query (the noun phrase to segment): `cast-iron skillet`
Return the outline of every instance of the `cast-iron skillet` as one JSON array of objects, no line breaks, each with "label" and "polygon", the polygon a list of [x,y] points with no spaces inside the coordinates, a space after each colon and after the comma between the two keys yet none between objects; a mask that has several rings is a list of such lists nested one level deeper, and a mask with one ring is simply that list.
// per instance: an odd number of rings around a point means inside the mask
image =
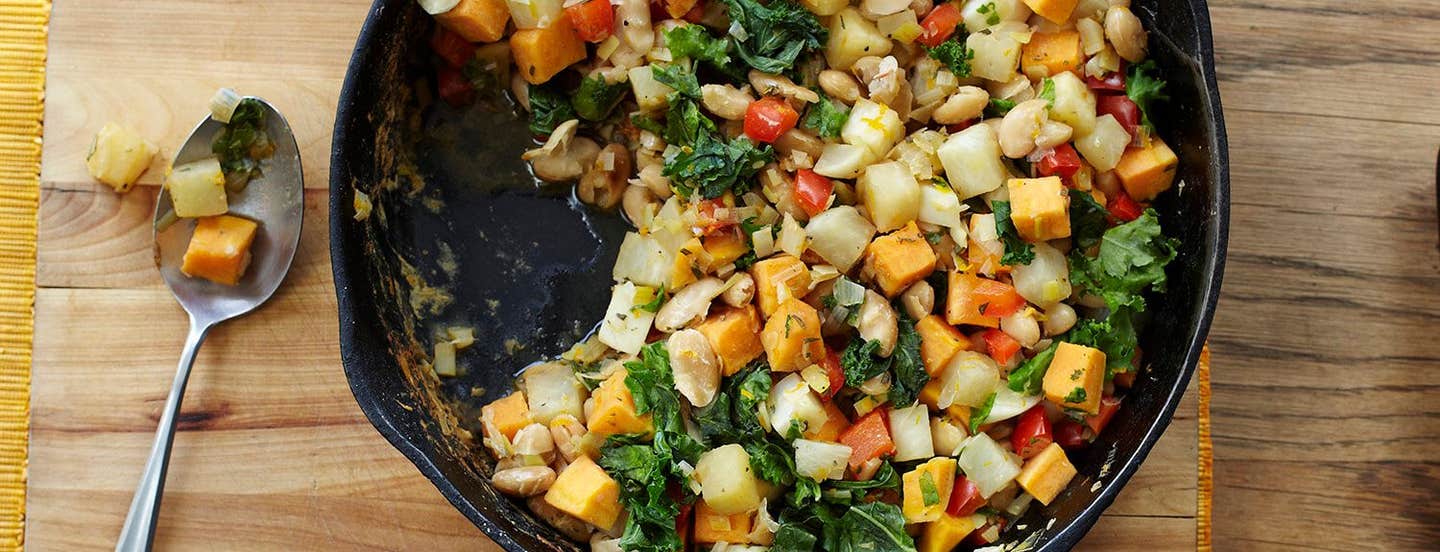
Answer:
[{"label": "cast-iron skillet", "polygon": [[[430,479],[450,502],[500,545],[512,551],[581,549],[530,515],[522,505],[498,494],[487,481],[493,464],[467,437],[479,405],[503,396],[525,364],[561,353],[602,316],[608,298],[609,270],[625,226],[615,214],[587,212],[565,188],[536,188],[518,154],[532,144],[526,126],[505,107],[457,109],[428,99],[434,87],[432,57],[426,45],[432,23],[413,0],[377,0],[360,34],[339,102],[331,174],[331,244],[345,372],[358,402],[377,429]],[[1196,365],[1218,295],[1225,252],[1229,198],[1226,140],[1213,67],[1210,25],[1204,0],[1171,1],[1139,0],[1136,10],[1151,31],[1151,57],[1161,64],[1171,98],[1154,116],[1162,135],[1182,159],[1176,189],[1156,202],[1166,233],[1181,239],[1180,257],[1169,267],[1169,292],[1150,299],[1152,319],[1141,339],[1146,367],[1118,415],[1094,445],[1071,456],[1080,474],[1050,507],[1032,508],[1018,523],[1041,532],[1039,550],[1060,550],[1074,546],[1113,500],[1167,426]],[[479,339],[460,355],[461,377],[437,380],[426,363],[435,333],[445,324],[474,325]],[[352,205],[356,188],[368,194],[376,206],[371,217],[357,222]]]}]

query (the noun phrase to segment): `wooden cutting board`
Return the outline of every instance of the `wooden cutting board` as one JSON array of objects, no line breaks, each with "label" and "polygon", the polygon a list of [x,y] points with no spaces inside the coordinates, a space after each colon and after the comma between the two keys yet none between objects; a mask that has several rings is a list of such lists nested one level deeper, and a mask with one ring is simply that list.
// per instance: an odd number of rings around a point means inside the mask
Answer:
[{"label": "wooden cutting board", "polygon": [[[370,0],[313,2],[269,1],[87,0],[56,5],[51,24],[40,214],[27,535],[33,550],[105,549],[113,545],[149,447],[185,333],[186,319],[153,269],[149,221],[163,162],[205,112],[210,93],[223,85],[266,98],[286,113],[302,149],[306,179],[305,231],[290,279],[263,310],[216,328],[204,345],[186,396],[159,525],[158,549],[219,550],[385,549],[390,550],[497,550],[367,423],[350,394],[340,366],[336,310],[328,249],[327,189],[332,121],[344,71]],[[1081,547],[1108,550],[1179,550],[1197,545],[1197,402],[1194,387],[1145,465]],[[119,196],[87,177],[82,161],[93,133],[108,120],[123,121],[162,146],[162,153],[134,191]]]}]

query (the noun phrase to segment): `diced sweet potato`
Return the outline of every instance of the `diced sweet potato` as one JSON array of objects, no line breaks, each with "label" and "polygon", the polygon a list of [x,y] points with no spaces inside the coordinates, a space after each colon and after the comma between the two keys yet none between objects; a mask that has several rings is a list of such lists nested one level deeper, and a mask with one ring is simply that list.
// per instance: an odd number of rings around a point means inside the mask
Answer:
[{"label": "diced sweet potato", "polygon": [[562,471],[544,497],[545,502],[566,513],[599,528],[608,529],[614,526],[622,509],[619,500],[620,489],[617,482],[587,456],[580,456]]},{"label": "diced sweet potato", "polygon": [[603,436],[622,434],[645,434],[653,431],[653,423],[651,414],[638,415],[633,396],[625,382],[628,372],[622,368],[614,373],[597,387],[591,396],[594,400],[592,412],[587,421],[587,426],[590,432]]},{"label": "diced sweet potato", "polygon": [[1090,414],[1098,413],[1106,369],[1106,356],[1104,352],[1097,349],[1062,341],[1057,347],[1055,354],[1044,377],[1043,388],[1047,399],[1064,407],[1080,410]]},{"label": "diced sweet potato", "polygon": [[992,328],[998,328],[1000,317],[986,314],[981,311],[981,306],[987,304],[976,301],[982,298],[973,292],[985,279],[977,275],[963,272],[950,272],[946,304],[946,321],[953,325],[971,325]]},{"label": "diced sweet potato", "polygon": [[1024,73],[1032,78],[1039,78],[1054,75],[1068,71],[1075,71],[1082,67],[1085,60],[1081,46],[1080,34],[1072,29],[1049,33],[1034,33],[1029,41],[1022,49],[1021,64]]},{"label": "diced sweet potato", "polygon": [[727,515],[717,512],[702,500],[697,502],[695,506],[694,523],[694,542],[702,544],[712,544],[722,542],[732,544],[749,544],[751,531],[755,512],[744,512]]},{"label": "diced sweet potato", "polygon": [[925,525],[922,531],[919,543],[919,552],[949,552],[956,548],[963,540],[978,528],[977,519],[983,520],[984,516],[977,515],[961,516],[954,516],[942,513],[940,518]]},{"label": "diced sweet potato", "polygon": [[875,280],[887,297],[894,297],[912,284],[923,279],[933,271],[936,265],[937,257],[916,224],[912,221],[893,233],[876,238],[867,249],[867,268],[874,273]]},{"label": "diced sweet potato", "polygon": [[510,37],[510,45],[522,78],[531,84],[543,84],[572,64],[584,59],[587,53],[584,42],[573,29],[568,17],[560,17],[547,28],[518,30]]},{"label": "diced sweet potato", "polygon": [[916,323],[916,329],[921,341],[921,358],[926,370],[933,378],[937,377],[956,352],[968,349],[970,345],[968,339],[958,330],[945,321],[943,317],[932,313]]},{"label": "diced sweet potato", "polygon": [[708,259],[705,268],[706,272],[712,272],[721,267],[733,263],[750,250],[749,246],[741,235],[735,232],[722,232],[703,238],[703,245]]},{"label": "diced sweet potato", "polygon": [[723,376],[732,376],[765,351],[760,338],[762,327],[759,317],[753,304],[738,308],[719,309],[695,327],[706,337],[714,351],[721,360]]},{"label": "diced sweet potato", "polygon": [[1060,177],[1051,176],[1042,178],[1028,179],[1010,179],[1008,183],[1011,205],[1011,219],[1018,233],[1028,241],[1036,243],[1070,236],[1071,232],[1068,210],[1069,202],[1068,193]]},{"label": "diced sweet potato", "polygon": [[[922,389],[918,400],[933,410],[939,411],[939,398],[942,387],[940,378],[932,378]],[[958,404],[953,404],[943,412],[953,420],[967,426],[970,418],[970,407]]]},{"label": "diced sweet potato", "polygon": [[1038,454],[1027,461],[1015,481],[1027,492],[1044,505],[1049,505],[1077,473],[1077,469],[1071,463],[1060,445],[1052,442]]},{"label": "diced sweet potato", "polygon": [[1114,169],[1116,175],[1128,194],[1137,201],[1148,201],[1171,187],[1176,174],[1178,159],[1173,151],[1159,137],[1153,137],[1147,147],[1127,149]]},{"label": "diced sweet potato", "polygon": [[699,238],[692,238],[679,249],[675,258],[666,286],[670,290],[678,290],[698,279],[697,273],[703,274],[702,269],[704,265],[703,258],[707,255]]},{"label": "diced sweet potato", "polygon": [[954,457],[936,457],[920,465],[902,476],[902,511],[907,523],[920,523],[938,520],[944,513],[953,489],[957,463]]},{"label": "diced sweet potato", "polygon": [[509,8],[504,0],[461,0],[450,11],[433,16],[439,24],[456,33],[471,42],[495,42],[502,38],[510,17]]},{"label": "diced sweet potato", "polygon": [[533,423],[530,415],[526,398],[522,391],[514,391],[505,397],[485,405],[481,410],[482,419],[489,421],[508,439],[512,438],[520,429]]},{"label": "diced sweet potato", "polygon": [[257,223],[248,219],[229,215],[202,218],[198,220],[182,262],[181,271],[188,276],[202,278],[224,285],[236,285],[244,273],[250,261],[250,248],[258,227]]},{"label": "diced sweet potato", "polygon": [[750,270],[756,286],[756,296],[762,316],[767,318],[771,316],[782,302],[791,298],[800,298],[806,296],[811,280],[809,271],[801,259],[788,255],[778,255],[755,263]]},{"label": "diced sweet potato", "polygon": [[834,401],[825,403],[825,409],[827,417],[826,423],[818,428],[806,428],[804,438],[816,441],[835,442],[843,431],[849,427],[849,420]]},{"label": "diced sweet potato", "polygon": [[1062,24],[1067,22],[1078,4],[1078,0],[1024,0],[1024,3],[1028,6],[1037,14],[1054,23]]},{"label": "diced sweet potato", "polygon": [[810,365],[820,363],[825,353],[821,333],[821,326],[817,310],[804,302],[799,298],[791,298],[780,305],[768,319],[762,332],[761,339],[771,370],[781,372],[798,371]]},{"label": "diced sweet potato", "polygon": [[97,180],[112,187],[118,192],[127,192],[147,168],[158,149],[155,145],[132,130],[112,122],[103,126],[97,134],[86,158],[86,164],[89,174]]}]

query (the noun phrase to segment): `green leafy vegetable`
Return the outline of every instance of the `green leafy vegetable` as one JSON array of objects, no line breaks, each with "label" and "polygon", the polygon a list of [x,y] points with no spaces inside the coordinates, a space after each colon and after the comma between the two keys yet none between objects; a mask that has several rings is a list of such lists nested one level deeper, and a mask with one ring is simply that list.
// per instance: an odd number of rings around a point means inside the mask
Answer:
[{"label": "green leafy vegetable", "polygon": [[841,366],[845,374],[846,386],[857,387],[866,381],[885,372],[888,368],[888,364],[874,353],[879,349],[880,342],[875,340],[868,341],[857,338],[851,340],[841,355]]},{"label": "green leafy vegetable", "polygon": [[968,78],[971,74],[970,62],[974,57],[974,53],[965,43],[965,36],[962,31],[957,33],[933,48],[925,48],[928,55],[944,64],[956,76],[960,78]]},{"label": "green leafy vegetable", "polygon": [[630,121],[635,127],[646,130],[658,135],[663,135],[665,132],[665,126],[662,122],[650,117],[638,113],[630,116]]},{"label": "green leafy vegetable", "polygon": [[703,25],[690,24],[676,27],[665,32],[665,43],[673,56],[677,58],[684,57],[699,61],[704,61],[718,68],[722,68],[730,64],[731,60],[729,54],[730,42],[722,38],[713,37]]},{"label": "green leafy vegetable", "polygon": [[599,121],[605,119],[623,99],[630,88],[626,83],[618,82],[613,84],[609,83],[600,75],[583,79],[577,89],[571,97],[571,105],[574,111],[580,118],[590,121]]},{"label": "green leafy vegetable", "polygon": [[1072,240],[1081,248],[1088,248],[1098,243],[1108,227],[1108,211],[1096,201],[1090,193],[1076,190],[1072,190],[1069,194],[1069,214]]},{"label": "green leafy vegetable", "polygon": [[793,524],[783,524],[774,536],[774,540],[770,548],[770,552],[812,552],[817,542],[817,538],[801,526]]},{"label": "green leafy vegetable", "polygon": [[999,98],[991,98],[984,112],[985,117],[1002,117],[1017,105],[1015,101]]},{"label": "green leafy vegetable", "polygon": [[1005,250],[1000,262],[1006,266],[1027,265],[1034,260],[1034,253],[1031,245],[1020,237],[1011,219],[1011,209],[1008,201],[993,201],[992,205],[997,233],[1004,244]]},{"label": "green leafy vegetable", "polygon": [[236,107],[230,120],[219,133],[212,145],[212,153],[216,154],[226,181],[226,190],[237,191],[244,188],[248,181],[261,175],[259,161],[273,153],[273,146],[265,130],[266,120],[264,108],[258,101],[251,99],[243,99]]},{"label": "green leafy vegetable", "polygon": [[1041,90],[1038,95],[1038,99],[1043,99],[1047,101],[1047,106],[1053,107],[1056,93],[1054,81],[1050,77],[1046,77],[1041,80],[1042,85]]},{"label": "green leafy vegetable", "polygon": [[897,308],[898,324],[898,333],[896,345],[890,359],[893,377],[889,397],[891,404],[896,407],[906,407],[916,403],[920,392],[931,378],[924,367],[920,354],[920,338],[915,326],[915,321],[911,319],[903,308]]},{"label": "green leafy vegetable", "polygon": [[1128,308],[1110,313],[1103,321],[1086,318],[1079,319],[1074,327],[1064,336],[1064,340],[1100,350],[1105,353],[1107,364],[1107,378],[1119,373],[1131,371],[1135,353],[1138,346],[1138,336],[1134,327],[1132,313]]},{"label": "green leafy vegetable", "polygon": [[1148,115],[1155,102],[1169,100],[1168,95],[1164,92],[1165,82],[1153,73],[1160,72],[1153,59],[1142,63],[1130,66],[1126,79],[1126,95],[1140,108],[1142,125],[1153,131],[1154,127]]},{"label": "green leafy vegetable", "polygon": [[871,502],[850,507],[840,519],[838,529],[839,537],[833,550],[837,552],[874,552],[878,551],[899,552],[916,552],[914,540],[905,532],[905,519],[899,507],[882,502]]},{"label": "green leafy vegetable", "polygon": [[923,502],[925,506],[931,506],[940,503],[939,493],[933,477],[929,471],[924,471],[921,475],[919,482]]},{"label": "green leafy vegetable", "polygon": [[682,96],[698,101],[701,97],[700,85],[695,74],[683,64],[677,64],[663,65],[657,64],[652,66],[652,75],[656,81],[673,89]]},{"label": "green leafy vegetable", "polygon": [[822,94],[820,100],[808,109],[800,122],[800,127],[813,130],[822,138],[837,138],[849,116],[849,109],[844,105],[829,98]]},{"label": "green leafy vegetable", "polygon": [[643,311],[654,313],[657,313],[666,300],[667,293],[663,285],[652,300],[642,305],[637,306],[636,308]]},{"label": "green leafy vegetable", "polygon": [[1041,393],[1043,386],[1043,379],[1049,365],[1053,359],[1057,348],[1057,344],[1053,344],[1044,350],[1038,353],[1033,357],[1025,361],[1008,375],[1008,387],[1013,391],[1026,395],[1035,395]]},{"label": "green leafy vegetable", "polygon": [[1098,256],[1092,258],[1077,250],[1070,256],[1070,271],[1071,281],[1091,293],[1102,297],[1111,311],[1116,312],[1126,308],[1143,311],[1146,305],[1142,293],[1148,288],[1163,292],[1167,281],[1164,269],[1177,255],[1177,241],[1162,234],[1158,218],[1153,209],[1147,209],[1138,219],[1106,230],[1102,237]]},{"label": "green leafy vegetable", "polygon": [[969,421],[969,428],[972,435],[978,432],[980,427],[988,418],[996,400],[997,394],[992,392],[982,405],[971,412],[971,417]]},{"label": "green leafy vegetable", "polygon": [[667,155],[662,173],[672,179],[672,184],[681,196],[686,197],[698,192],[704,198],[711,199],[721,196],[727,191],[733,191],[737,196],[744,193],[754,186],[751,179],[763,166],[774,158],[774,152],[768,145],[758,146],[746,137],[740,136],[727,142],[715,136],[706,133],[689,146],[683,146],[673,155]]},{"label": "green leafy vegetable", "polygon": [[553,85],[529,85],[529,93],[531,112],[529,129],[535,136],[549,136],[556,127],[567,120],[576,119],[578,116],[568,97]]},{"label": "green leafy vegetable", "polygon": [[742,29],[745,38],[742,40],[732,35],[736,52],[749,66],[766,73],[780,74],[796,67],[796,61],[801,54],[821,47],[827,39],[827,32],[812,13],[799,4],[790,0],[776,0],[766,4],[753,0],[724,0],[732,23]]}]

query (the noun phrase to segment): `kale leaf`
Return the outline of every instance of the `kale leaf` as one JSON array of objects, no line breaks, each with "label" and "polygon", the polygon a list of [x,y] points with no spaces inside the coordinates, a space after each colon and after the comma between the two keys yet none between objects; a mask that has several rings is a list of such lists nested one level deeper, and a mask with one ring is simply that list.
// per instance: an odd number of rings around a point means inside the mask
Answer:
[{"label": "kale leaf", "polygon": [[651,65],[652,75],[656,81],[669,87],[684,97],[698,101],[701,97],[701,91],[698,77],[687,67],[683,64],[658,65]]},{"label": "kale leaf", "polygon": [[764,5],[756,0],[724,0],[729,9],[729,15],[733,25],[743,29],[744,40],[732,35],[736,52],[749,66],[766,73],[779,74],[792,69],[801,54],[821,47],[827,39],[827,31],[810,11],[792,0],[776,0]]},{"label": "kale leaf", "polygon": [[1031,245],[1020,237],[1011,219],[1011,209],[1008,201],[993,201],[992,205],[997,233],[1004,244],[1004,254],[1001,259],[1001,264],[1008,266],[1027,265],[1034,260],[1034,253]]},{"label": "kale leaf", "polygon": [[813,130],[822,138],[838,138],[841,131],[849,116],[849,109],[844,105],[821,94],[820,100],[808,109],[800,122],[800,127]]},{"label": "kale leaf", "polygon": [[1103,234],[1108,228],[1108,219],[1109,213],[1090,193],[1072,189],[1069,194],[1069,213],[1071,234],[1075,244],[1082,248],[1088,248],[1100,242]]},{"label": "kale leaf", "polygon": [[857,387],[866,381],[885,372],[888,368],[888,362],[875,354],[880,345],[880,341],[853,338],[842,353],[841,358],[841,365],[845,375],[845,384],[851,387]]},{"label": "kale leaf", "polygon": [[960,78],[967,78],[971,76],[970,62],[975,56],[974,51],[968,48],[965,42],[965,36],[963,32],[959,32],[933,48],[925,48],[929,56],[941,62],[956,76]]},{"label": "kale leaf", "polygon": [[1143,312],[1145,303],[1142,293],[1148,288],[1164,292],[1167,280],[1164,267],[1177,256],[1177,240],[1163,236],[1157,215],[1153,209],[1147,209],[1140,217],[1133,221],[1110,228],[1102,235],[1098,257],[1089,257],[1079,250],[1072,252],[1070,259],[1071,282],[1104,299],[1112,313],[1127,308]]},{"label": "kale leaf", "polygon": [[1049,365],[1053,359],[1058,345],[1058,341],[1022,363],[1008,374],[1008,387],[1013,391],[1026,395],[1035,395],[1041,393],[1043,386],[1043,379]]},{"label": "kale leaf", "polygon": [[692,145],[680,147],[679,151],[666,157],[662,173],[671,178],[673,187],[683,197],[689,197],[698,192],[703,198],[714,199],[731,190],[737,195],[745,193],[753,186],[752,178],[765,164],[774,159],[774,151],[767,145],[758,146],[743,135],[727,141],[713,134],[702,134]]},{"label": "kale leaf", "polygon": [[915,326],[915,321],[911,319],[903,308],[898,308],[898,333],[896,345],[890,359],[892,366],[893,377],[889,397],[891,404],[896,407],[906,407],[916,402],[920,392],[931,378],[924,367],[920,354],[920,338]]},{"label": "kale leaf", "polygon": [[676,27],[664,32],[666,46],[675,58],[685,57],[694,60],[707,62],[718,68],[722,68],[730,64],[731,60],[729,54],[730,44],[728,40],[711,36],[704,25],[690,24]]},{"label": "kale leaf", "polygon": [[1165,82],[1153,73],[1160,72],[1153,59],[1142,63],[1130,66],[1125,82],[1126,94],[1140,109],[1142,124],[1153,131],[1154,127],[1148,114],[1155,102],[1169,100],[1168,95],[1164,92]]},{"label": "kale leaf", "polygon": [[251,99],[240,100],[229,121],[219,133],[212,145],[212,153],[216,154],[225,177],[227,190],[236,191],[243,188],[248,181],[261,175],[259,160],[270,155],[273,150],[273,146],[266,132],[266,120],[264,108],[258,101]]},{"label": "kale leaf", "polygon": [[630,87],[623,82],[609,83],[600,75],[583,79],[577,89],[571,97],[571,105],[574,111],[579,117],[588,121],[599,121],[605,119],[624,98]]},{"label": "kale leaf", "polygon": [[998,98],[991,98],[984,112],[984,117],[1002,117],[1017,105],[1016,101]]},{"label": "kale leaf", "polygon": [[530,85],[529,94],[531,113],[529,129],[535,136],[549,136],[557,126],[578,116],[568,97],[554,85]]},{"label": "kale leaf", "polygon": [[776,533],[770,549],[771,552],[812,552],[817,542],[817,538],[801,526],[793,524],[783,524]]},{"label": "kale leaf", "polygon": [[833,549],[837,552],[870,552],[882,550],[894,552],[916,552],[914,540],[905,532],[905,519],[899,507],[882,502],[871,502],[850,507],[839,520],[840,535]]}]

